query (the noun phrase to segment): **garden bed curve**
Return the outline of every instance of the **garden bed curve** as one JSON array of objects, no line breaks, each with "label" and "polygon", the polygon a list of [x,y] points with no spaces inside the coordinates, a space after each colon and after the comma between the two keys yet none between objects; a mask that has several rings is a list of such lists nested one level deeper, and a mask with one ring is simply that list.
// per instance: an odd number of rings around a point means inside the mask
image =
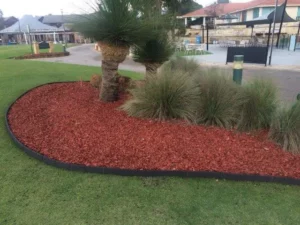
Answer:
[{"label": "garden bed curve", "polygon": [[[152,169],[150,164],[145,167],[147,168],[142,168],[141,164],[135,165],[128,165],[127,169],[121,162],[119,167],[109,165],[116,165],[119,163],[113,162],[108,162],[106,167],[104,162],[94,162],[92,159],[88,159],[89,163],[81,163],[85,160],[80,158],[80,162],[74,162],[74,159],[66,157],[65,160],[62,156],[54,157],[55,154],[51,154],[51,150],[47,149],[41,150],[33,147],[37,143],[30,143],[28,141],[31,137],[27,135],[24,136],[20,135],[13,120],[19,117],[16,112],[21,109],[20,108],[15,111],[14,106],[21,107],[21,108],[27,105],[31,107],[35,104],[37,99],[34,96],[35,92],[40,95],[39,99],[44,97],[46,101],[54,99],[53,102],[59,102],[59,96],[63,96],[63,93],[69,93],[75,87],[77,93],[73,95],[67,97],[74,100],[79,104],[84,101],[83,97],[75,97],[79,95],[82,87],[82,92],[89,92],[87,96],[91,98],[89,100],[95,104],[98,97],[97,90],[93,89],[88,83],[74,82],[56,82],[54,83],[44,84],[27,91],[11,104],[6,113],[6,127],[11,138],[25,153],[49,165],[69,170],[76,171],[90,172],[104,174],[111,174],[129,176],[168,176],[191,177],[198,177],[242,181],[274,182],[295,185],[300,185],[300,173],[297,172],[295,176],[291,176],[292,172],[282,171],[283,176],[264,173],[260,174],[256,172],[251,172],[247,173],[248,169],[234,171],[235,166],[230,166],[223,171],[215,169],[211,170],[206,169],[202,170],[193,169],[188,165],[180,166],[180,170],[176,168],[176,160],[179,159],[172,158],[173,162],[165,164],[161,169],[154,165]],[[153,125],[156,128],[161,126],[166,129],[170,126],[175,126],[171,129],[184,129],[185,133],[189,129],[185,127],[191,127],[190,129],[196,129],[205,130],[209,133],[218,133],[222,132],[226,133],[225,138],[235,138],[234,132],[220,129],[218,128],[206,128],[199,126],[184,125],[180,123],[159,122],[155,121],[138,119],[134,118],[126,117],[125,113],[118,110],[115,108],[121,103],[113,103],[107,105],[116,111],[113,112],[118,115],[112,119],[118,118],[122,120],[121,125],[126,126],[126,124],[138,121],[138,126],[148,126],[150,132]],[[300,161],[300,156],[295,156],[290,153],[283,152],[283,150],[279,150],[277,146],[268,142],[262,144],[268,146],[261,151],[269,151],[268,147],[273,145],[275,149],[272,153],[276,153],[276,151],[282,151],[282,154],[287,157],[285,163],[289,163],[287,159],[290,157],[291,162],[295,163],[295,159]],[[49,93],[53,93],[56,87],[64,92],[51,97],[47,100]],[[213,162],[214,158],[218,158],[216,152],[212,154],[210,165],[212,163],[211,168],[219,167],[213,164],[217,162]],[[75,154],[80,154],[81,149],[74,151],[68,146],[64,146],[67,148],[66,152],[72,152]],[[117,136],[111,139],[116,142],[121,141],[124,148],[128,148],[127,144],[121,140],[115,140]],[[166,130],[164,140],[169,140],[171,134]],[[237,134],[238,136],[243,135],[240,140],[244,141],[248,139],[246,134]],[[43,96],[43,88],[48,89],[48,93]],[[158,148],[163,151],[161,147],[165,145],[170,148],[165,142]],[[133,152],[131,156],[136,160],[134,154],[140,154],[137,152]],[[99,109],[96,106],[96,109],[91,108],[91,110],[96,110],[97,114]],[[183,154],[183,158],[178,161],[183,160],[185,161],[184,157],[188,157]],[[249,137],[252,142],[256,138]],[[112,149],[116,146],[109,146],[107,147]],[[253,145],[260,145],[259,141]],[[298,168],[291,168],[298,172]],[[26,104],[21,104],[24,99]],[[117,156],[116,161],[121,160]],[[264,160],[258,158],[258,162]],[[95,99],[91,96],[96,94]],[[86,148],[83,143],[82,149]],[[124,153],[125,158],[129,156]],[[152,133],[153,137],[156,138],[154,133]],[[111,144],[111,140],[106,143]],[[122,152],[122,148],[117,150]],[[109,153],[104,151],[105,155]],[[38,117],[36,121],[40,121]],[[239,157],[243,156],[239,153]],[[146,136],[140,135],[144,138]],[[46,154],[48,150],[50,153]],[[145,146],[141,146],[143,149]]]}]

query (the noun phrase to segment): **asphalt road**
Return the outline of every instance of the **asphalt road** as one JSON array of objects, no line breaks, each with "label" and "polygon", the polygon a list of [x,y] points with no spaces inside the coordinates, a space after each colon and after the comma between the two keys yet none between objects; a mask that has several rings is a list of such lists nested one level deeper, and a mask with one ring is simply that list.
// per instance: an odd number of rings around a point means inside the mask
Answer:
[{"label": "asphalt road", "polygon": [[[266,67],[252,67],[254,68],[248,67],[244,71],[244,82],[248,81],[254,77],[260,77],[269,79],[273,81],[277,86],[279,90],[280,94],[280,99],[284,102],[289,103],[295,100],[298,93],[300,93],[300,72],[296,70],[291,70],[273,69]],[[62,63],[76,64],[94,66],[101,66],[101,62],[102,58],[101,53],[94,50],[94,45],[90,44],[86,44],[70,48],[67,50],[70,52],[70,56],[66,57],[55,58],[37,59],[43,61]],[[143,65],[136,63],[129,57],[120,65],[120,69],[133,71],[145,73],[145,69]],[[224,66],[224,64],[219,66],[215,65],[216,66],[230,74],[232,71],[232,65]],[[202,64],[201,66],[206,66]]]}]

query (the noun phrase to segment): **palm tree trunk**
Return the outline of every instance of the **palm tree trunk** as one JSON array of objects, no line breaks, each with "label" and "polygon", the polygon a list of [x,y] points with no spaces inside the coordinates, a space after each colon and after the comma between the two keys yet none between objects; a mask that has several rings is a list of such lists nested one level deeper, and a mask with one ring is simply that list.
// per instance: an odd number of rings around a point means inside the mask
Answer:
[{"label": "palm tree trunk", "polygon": [[110,102],[117,101],[119,97],[119,93],[118,72],[118,68],[119,64],[125,60],[127,55],[129,54],[129,47],[127,46],[117,46],[105,43],[99,42],[98,41],[99,46],[100,46],[103,58],[102,63],[102,74],[103,74],[101,87],[100,90],[100,99],[105,102]]},{"label": "palm tree trunk", "polygon": [[154,74],[157,74],[158,69],[161,65],[162,64],[154,63],[145,63],[146,71],[146,78]]},{"label": "palm tree trunk", "polygon": [[100,99],[105,102],[110,102],[117,101],[119,97],[119,86],[117,78],[117,74],[118,68],[119,63],[114,61],[108,60],[103,60],[102,63],[102,84],[100,87]]}]

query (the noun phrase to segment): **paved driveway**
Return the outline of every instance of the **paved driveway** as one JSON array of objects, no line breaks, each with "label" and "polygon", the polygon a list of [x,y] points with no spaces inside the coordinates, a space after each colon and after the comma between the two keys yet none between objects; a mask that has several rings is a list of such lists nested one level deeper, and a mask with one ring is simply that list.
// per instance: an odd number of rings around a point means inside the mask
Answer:
[{"label": "paved driveway", "polygon": [[[289,69],[291,68],[300,70],[300,50],[295,51],[289,51],[285,49],[278,49],[274,48],[273,50],[272,59],[272,63],[271,67],[267,66],[270,68],[274,68]],[[195,56],[191,57],[193,58],[201,63],[208,63],[224,65],[226,62],[227,52],[227,48],[220,47],[219,45],[210,45],[208,50],[214,54],[209,55]],[[266,66],[264,65],[249,65],[251,66],[263,68]],[[268,57],[268,61],[269,63],[269,59]]]},{"label": "paved driveway", "polygon": [[[296,52],[297,56],[296,61],[290,61],[284,58],[288,54],[293,54],[295,53],[286,51],[281,55],[275,52],[274,62],[282,61],[281,64],[287,64],[281,69],[276,69],[259,65],[254,67],[250,66],[246,66],[244,73],[244,82],[254,77],[261,77],[269,79],[276,83],[279,89],[280,93],[281,100],[284,102],[291,102],[295,100],[297,95],[300,91],[300,70],[286,70],[286,68],[290,68],[295,67],[295,63],[300,59],[300,52]],[[80,65],[101,66],[101,61],[102,57],[100,53],[94,50],[94,46],[90,44],[78,46],[67,49],[72,54],[67,57],[54,58],[38,59],[36,60],[61,63],[80,64]],[[202,63],[207,63],[207,65],[211,62],[214,67],[218,67],[230,74],[232,73],[232,65],[225,66],[225,50],[220,48],[213,50],[214,54],[211,55],[199,56],[193,58]],[[128,70],[133,71],[145,73],[145,69],[143,65],[136,63],[128,57],[120,66],[120,69]],[[280,52],[285,50],[275,50]],[[288,66],[289,63],[292,66]]]},{"label": "paved driveway", "polygon": [[[42,61],[64,63],[75,64],[93,66],[101,66],[101,62],[102,58],[101,53],[98,52],[94,50],[94,44],[86,44],[82,45],[69,48],[68,51],[70,52],[70,56],[66,57],[50,58],[41,59],[37,59],[35,60]],[[145,73],[145,67],[139,63],[135,63],[132,59],[128,57],[122,64],[120,64],[119,68],[123,70],[127,70]]]}]

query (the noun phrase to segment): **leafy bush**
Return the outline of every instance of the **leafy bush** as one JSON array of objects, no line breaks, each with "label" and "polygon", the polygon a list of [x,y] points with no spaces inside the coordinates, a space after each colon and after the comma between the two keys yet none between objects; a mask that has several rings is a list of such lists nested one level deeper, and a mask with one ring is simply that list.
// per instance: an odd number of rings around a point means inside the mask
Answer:
[{"label": "leafy bush", "polygon": [[296,153],[300,153],[300,102],[295,103],[291,108],[287,109],[283,109],[276,113],[272,122],[270,131],[269,136],[270,138],[282,146],[285,150],[290,151]]},{"label": "leafy bush", "polygon": [[255,79],[250,83],[243,88],[243,94],[244,102],[243,106],[241,110],[241,117],[238,126],[239,130],[246,131],[269,128],[271,123],[272,118],[277,107],[277,90],[273,83],[265,80],[259,79]]},{"label": "leafy bush", "polygon": [[239,110],[243,102],[240,96],[240,87],[233,82],[225,76],[219,75],[217,70],[207,70],[208,74],[205,74],[199,78],[200,97],[200,101],[198,105],[197,114],[197,123],[212,126],[212,125],[230,129],[238,122],[238,118]]},{"label": "leafy bush", "polygon": [[174,72],[170,70],[165,70],[165,71],[149,76],[147,80],[143,86],[138,86],[131,91],[132,95],[132,99],[128,100],[121,108],[127,112],[131,116],[147,118],[155,118],[160,120],[173,119],[184,119],[190,121],[195,121],[195,103],[197,102],[199,91],[196,85],[189,76],[180,72]]},{"label": "leafy bush", "polygon": [[189,59],[182,57],[174,57],[163,65],[162,70],[166,70],[179,71],[188,75],[194,75],[199,74],[201,73],[200,66],[195,60]]},{"label": "leafy bush", "polygon": [[165,35],[161,35],[161,37],[155,38],[146,42],[141,45],[135,47],[133,53],[133,57],[134,61],[142,63],[154,63],[161,64],[168,60],[172,55],[174,52],[174,47],[168,39],[169,38]]}]

